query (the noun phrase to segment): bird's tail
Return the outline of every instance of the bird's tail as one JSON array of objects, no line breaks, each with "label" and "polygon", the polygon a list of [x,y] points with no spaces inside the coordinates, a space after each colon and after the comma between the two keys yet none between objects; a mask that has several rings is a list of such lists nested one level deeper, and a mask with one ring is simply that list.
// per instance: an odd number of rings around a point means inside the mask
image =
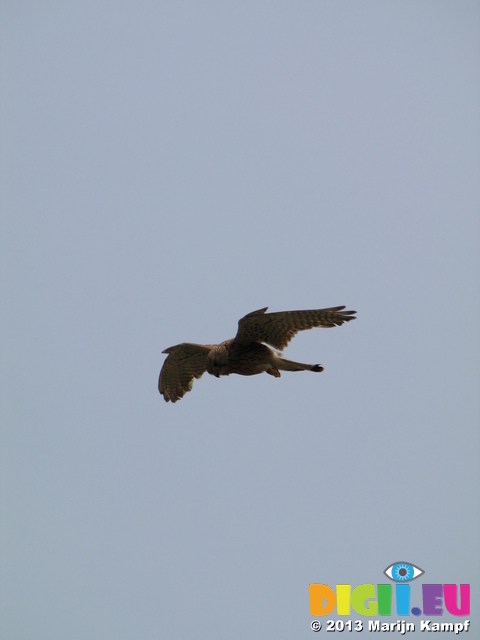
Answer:
[{"label": "bird's tail", "polygon": [[278,370],[291,371],[309,371],[320,372],[324,370],[324,367],[318,364],[308,364],[296,362],[285,358],[279,354],[276,354],[275,361],[275,366]]}]

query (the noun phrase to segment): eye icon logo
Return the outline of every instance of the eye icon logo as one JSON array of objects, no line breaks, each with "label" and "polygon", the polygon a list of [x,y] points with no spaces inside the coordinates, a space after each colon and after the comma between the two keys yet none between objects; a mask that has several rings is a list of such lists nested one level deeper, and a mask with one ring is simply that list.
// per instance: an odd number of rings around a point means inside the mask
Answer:
[{"label": "eye icon logo", "polygon": [[396,582],[401,583],[409,582],[419,577],[425,573],[422,569],[408,562],[397,562],[388,566],[384,571],[385,575],[390,579]]}]

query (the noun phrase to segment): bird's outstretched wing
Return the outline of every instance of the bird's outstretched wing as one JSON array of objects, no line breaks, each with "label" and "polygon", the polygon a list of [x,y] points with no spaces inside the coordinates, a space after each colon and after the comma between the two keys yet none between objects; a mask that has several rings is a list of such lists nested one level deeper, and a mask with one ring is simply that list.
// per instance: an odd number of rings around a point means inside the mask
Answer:
[{"label": "bird's outstretched wing", "polygon": [[338,326],[355,318],[356,311],[344,311],[345,305],[317,310],[305,310],[265,313],[268,307],[250,313],[241,319],[238,324],[238,330],[235,340],[239,342],[264,342],[280,350],[286,347],[290,340],[300,331],[320,327],[331,327]]},{"label": "bird's outstretched wing", "polygon": [[163,365],[160,373],[158,386],[159,392],[163,395],[166,402],[170,401],[174,403],[181,398],[192,389],[194,378],[200,378],[206,370],[206,357],[214,345],[204,345],[189,343],[182,343],[166,349],[162,352],[169,354]]}]

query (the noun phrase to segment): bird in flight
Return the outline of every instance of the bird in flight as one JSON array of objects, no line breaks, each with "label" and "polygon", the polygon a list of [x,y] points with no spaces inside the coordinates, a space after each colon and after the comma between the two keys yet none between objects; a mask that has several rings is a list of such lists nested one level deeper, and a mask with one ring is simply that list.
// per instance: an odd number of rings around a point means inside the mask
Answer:
[{"label": "bird in flight", "polygon": [[160,373],[158,387],[166,402],[176,402],[192,389],[194,378],[199,378],[206,372],[217,377],[234,373],[247,376],[259,374],[265,372],[275,377],[280,377],[280,371],[308,371],[321,372],[325,368],[318,364],[305,364],[286,359],[280,352],[271,349],[266,345],[271,345],[274,349],[283,350],[294,336],[300,331],[318,327],[335,327],[354,319],[356,311],[344,311],[345,305],[317,310],[306,310],[266,313],[268,307],[251,312],[239,320],[236,337],[217,344],[208,344],[182,343],[166,349],[162,352],[168,354]]},{"label": "bird in flight", "polygon": [[167,402],[176,402],[192,389],[194,378],[200,378],[206,371],[217,378],[235,373],[244,376],[252,376],[265,372],[280,379],[280,371],[323,371],[321,364],[306,364],[285,359],[279,351],[274,351],[266,345],[282,350],[298,332],[317,327],[335,327],[355,319],[355,311],[344,311],[345,307],[333,307],[303,311],[279,311],[275,313],[265,313],[269,307],[251,312],[239,320],[237,336],[218,344],[195,344],[191,342],[183,342],[161,352],[169,354],[163,365],[158,382],[158,389]]}]

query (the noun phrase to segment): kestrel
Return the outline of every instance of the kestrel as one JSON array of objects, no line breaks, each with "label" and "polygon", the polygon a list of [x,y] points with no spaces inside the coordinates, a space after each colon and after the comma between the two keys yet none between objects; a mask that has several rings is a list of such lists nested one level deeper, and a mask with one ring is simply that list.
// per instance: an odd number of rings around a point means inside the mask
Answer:
[{"label": "kestrel", "polygon": [[237,335],[233,338],[218,344],[205,345],[190,343],[183,343],[167,348],[162,352],[169,354],[164,363],[160,373],[158,387],[166,402],[176,402],[192,389],[194,378],[200,378],[205,371],[217,377],[234,373],[247,376],[259,374],[265,372],[276,377],[280,377],[280,371],[308,371],[321,372],[325,368],[317,363],[313,365],[295,362],[284,358],[280,351],[274,351],[265,345],[270,345],[276,349],[283,350],[297,332],[317,327],[335,327],[354,319],[356,311],[344,311],[345,305],[318,310],[307,310],[266,313],[268,307],[249,313],[239,320]]}]

